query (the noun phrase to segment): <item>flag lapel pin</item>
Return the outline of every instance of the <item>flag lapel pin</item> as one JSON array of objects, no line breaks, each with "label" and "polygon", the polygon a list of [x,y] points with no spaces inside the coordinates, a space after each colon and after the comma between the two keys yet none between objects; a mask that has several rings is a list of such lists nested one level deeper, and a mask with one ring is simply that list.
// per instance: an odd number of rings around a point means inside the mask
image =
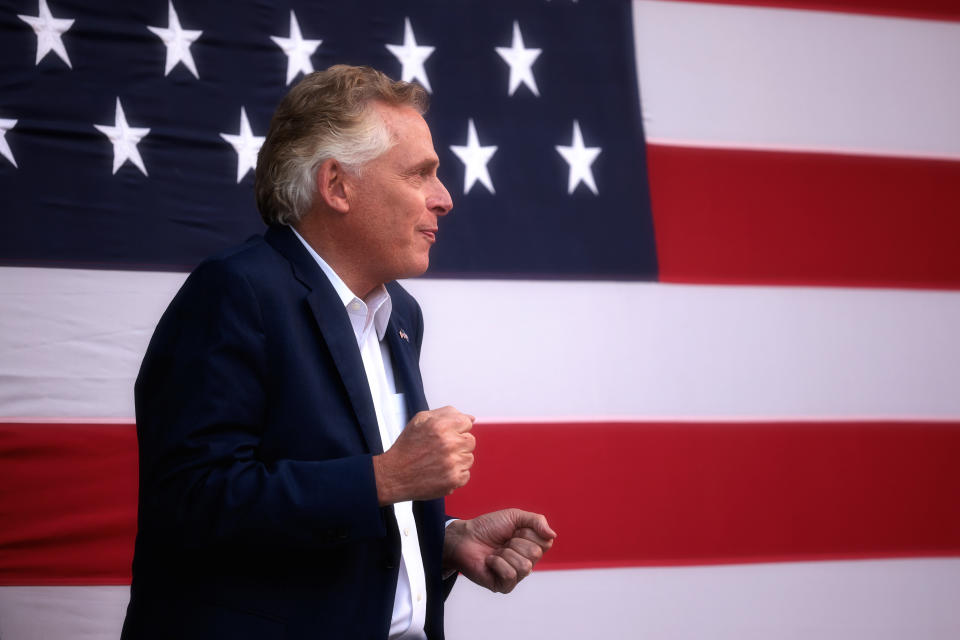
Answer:
[{"label": "flag lapel pin", "polygon": [[408,336],[404,330],[403,329],[399,329],[399,335],[404,341],[409,342],[409,340]]}]

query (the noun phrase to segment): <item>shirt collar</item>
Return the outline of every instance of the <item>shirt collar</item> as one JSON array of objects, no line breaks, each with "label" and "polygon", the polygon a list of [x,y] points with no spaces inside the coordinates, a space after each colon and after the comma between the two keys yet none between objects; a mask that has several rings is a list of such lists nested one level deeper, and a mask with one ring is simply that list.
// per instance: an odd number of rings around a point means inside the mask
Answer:
[{"label": "shirt collar", "polygon": [[290,228],[316,262],[333,286],[346,309],[358,341],[362,340],[372,324],[375,328],[378,340],[383,340],[392,310],[392,300],[384,285],[380,285],[368,294],[365,300],[358,298],[328,264],[299,233],[292,225]]}]

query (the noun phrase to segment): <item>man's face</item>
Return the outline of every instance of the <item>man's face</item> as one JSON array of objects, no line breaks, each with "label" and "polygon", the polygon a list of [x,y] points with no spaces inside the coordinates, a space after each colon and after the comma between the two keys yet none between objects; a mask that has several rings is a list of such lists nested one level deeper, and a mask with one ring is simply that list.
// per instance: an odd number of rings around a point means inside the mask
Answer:
[{"label": "man's face", "polygon": [[366,277],[377,284],[396,279],[421,275],[429,266],[429,251],[436,239],[439,217],[447,214],[453,206],[450,195],[437,177],[438,159],[429,129],[423,118],[413,108],[389,106],[376,102],[374,107],[386,123],[397,142],[390,150],[365,165],[359,178],[351,177],[347,180],[351,198],[350,223],[357,246],[361,269]]}]

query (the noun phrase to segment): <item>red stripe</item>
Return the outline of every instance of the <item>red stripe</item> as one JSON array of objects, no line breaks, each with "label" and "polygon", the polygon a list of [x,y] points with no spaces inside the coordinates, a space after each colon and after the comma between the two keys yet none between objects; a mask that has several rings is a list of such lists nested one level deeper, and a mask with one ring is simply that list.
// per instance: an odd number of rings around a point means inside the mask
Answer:
[{"label": "red stripe", "polygon": [[728,5],[809,10],[911,18],[950,20],[960,20],[960,4],[955,0],[749,0],[672,0],[678,1]]},{"label": "red stripe", "polygon": [[687,424],[679,423],[569,424],[485,425],[475,430],[479,445],[472,481],[449,499],[448,512],[469,517],[496,508],[520,506],[546,514],[559,538],[543,565],[554,568],[690,564],[960,554],[960,424],[865,423]]},{"label": "red stripe", "polygon": [[[478,440],[477,461],[470,484],[449,498],[448,512],[467,517],[497,508],[516,506],[546,513],[560,537],[541,566],[558,569],[590,567],[732,563],[784,560],[960,555],[960,423],[776,423],[766,424],[610,423],[478,425],[475,430]],[[135,523],[136,451],[132,426],[7,424],[0,426],[0,515],[0,584],[127,584]]]},{"label": "red stripe", "polygon": [[1,424],[0,429],[0,531],[0,585],[129,584],[134,537],[136,531],[137,481],[137,451],[135,429],[129,425]]},{"label": "red stripe", "polygon": [[788,284],[960,288],[960,162],[815,153],[800,153],[692,148],[650,144],[647,152],[661,280],[671,282],[757,284]]}]

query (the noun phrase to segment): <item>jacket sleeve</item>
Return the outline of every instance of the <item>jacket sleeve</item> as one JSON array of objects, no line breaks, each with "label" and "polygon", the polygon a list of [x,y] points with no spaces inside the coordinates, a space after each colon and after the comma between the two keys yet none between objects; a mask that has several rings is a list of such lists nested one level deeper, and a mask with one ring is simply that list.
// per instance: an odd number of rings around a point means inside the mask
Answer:
[{"label": "jacket sleeve", "polygon": [[326,545],[386,535],[382,509],[378,505],[371,455],[360,455],[324,460],[262,460],[258,455],[267,415],[267,351],[270,339],[265,333],[260,304],[246,276],[224,260],[207,262],[191,275],[160,321],[143,362],[135,391],[140,462],[140,528],[186,548],[201,549],[216,545],[254,546],[265,543],[299,547]]}]

